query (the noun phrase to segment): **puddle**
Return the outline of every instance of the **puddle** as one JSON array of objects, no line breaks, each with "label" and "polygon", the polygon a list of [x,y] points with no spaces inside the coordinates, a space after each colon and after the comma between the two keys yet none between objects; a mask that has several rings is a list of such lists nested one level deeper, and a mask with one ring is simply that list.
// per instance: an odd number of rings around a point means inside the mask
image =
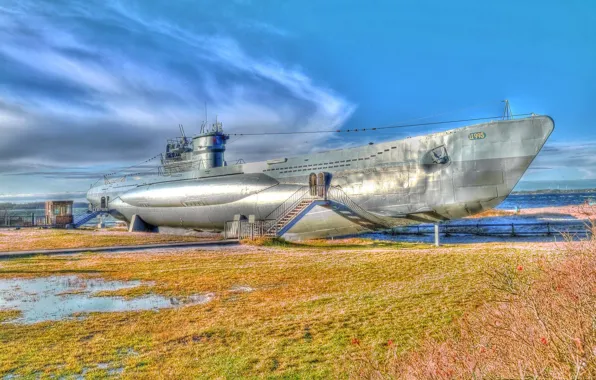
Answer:
[{"label": "puddle", "polygon": [[150,295],[129,299],[115,296],[111,297],[97,296],[99,292],[133,288],[146,284],[139,281],[106,281],[99,279],[86,279],[73,276],[56,276],[47,278],[25,279],[0,279],[0,310],[18,310],[22,313],[19,317],[4,323],[34,323],[43,321],[67,319],[78,313],[135,311],[142,310],[155,310],[209,302],[213,298],[213,294],[201,295],[194,295],[183,298],[166,297],[155,295]]},{"label": "puddle", "polygon": [[124,369],[123,367],[118,367],[120,368],[116,368],[110,369],[106,372],[108,372],[108,375],[121,375],[123,373]]},{"label": "puddle", "polygon": [[107,374],[112,376],[116,375],[120,375],[124,372],[124,367],[112,367],[111,363],[98,363],[97,366],[98,369],[107,370]]},{"label": "puddle", "polygon": [[251,292],[255,290],[255,289],[249,286],[239,285],[235,285],[237,286],[233,286],[230,290],[230,292],[237,293]]}]

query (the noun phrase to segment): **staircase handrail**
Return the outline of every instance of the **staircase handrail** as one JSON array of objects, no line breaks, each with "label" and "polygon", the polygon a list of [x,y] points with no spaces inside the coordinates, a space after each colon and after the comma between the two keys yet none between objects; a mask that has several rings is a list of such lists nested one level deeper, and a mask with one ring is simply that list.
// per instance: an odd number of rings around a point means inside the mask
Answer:
[{"label": "staircase handrail", "polygon": [[330,187],[327,191],[327,198],[332,201],[339,203],[345,206],[361,217],[374,223],[380,225],[387,227],[391,227],[391,224],[384,219],[366,210],[359,205],[350,198],[341,188],[337,187]]},{"label": "staircase handrail", "polygon": [[83,225],[92,219],[100,215],[108,212],[108,209],[97,208],[92,211],[92,212],[81,215],[78,219],[79,220],[75,220],[73,215],[73,223],[72,223],[75,228],[77,228]]},{"label": "staircase handrail", "polygon": [[267,224],[266,231],[271,232],[277,228],[277,224],[300,204],[304,199],[312,200],[323,199],[317,195],[317,188],[313,189],[309,186],[301,186],[279,206],[264,218]]},{"label": "staircase handrail", "polygon": [[278,228],[284,228],[278,225],[284,218],[299,206],[299,204],[305,200],[328,200],[336,202],[349,209],[354,213],[367,220],[375,224],[387,227],[393,226],[388,221],[366,210],[355,202],[339,187],[329,187],[326,191],[321,189],[317,186],[314,190],[309,186],[301,186],[293,193],[281,204],[264,218],[263,223],[265,233],[277,233]]},{"label": "staircase handrail", "polygon": [[310,190],[308,186],[301,186],[281,204],[264,218],[264,220],[273,220],[277,221],[281,219],[301,202],[305,195],[309,194]]},{"label": "staircase handrail", "polygon": [[94,212],[89,214],[88,214],[77,220],[73,221],[73,224],[75,228],[80,226],[86,223],[90,220],[97,216],[98,212]]}]

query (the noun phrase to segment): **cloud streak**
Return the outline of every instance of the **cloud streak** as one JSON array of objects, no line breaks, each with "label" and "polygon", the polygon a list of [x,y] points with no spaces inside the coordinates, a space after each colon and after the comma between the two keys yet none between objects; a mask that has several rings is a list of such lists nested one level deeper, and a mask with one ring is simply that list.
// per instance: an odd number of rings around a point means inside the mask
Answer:
[{"label": "cloud streak", "polygon": [[[334,91],[314,81],[300,68],[283,64],[272,57],[248,53],[232,36],[178,25],[175,21],[118,1],[109,1],[102,5],[71,0],[52,3],[25,0],[11,2],[0,8],[0,61],[6,69],[0,73],[0,81],[6,84],[0,91],[0,165],[2,172],[15,174],[10,191],[19,191],[14,182],[24,173],[39,177],[84,179],[106,166],[127,165],[151,156],[162,150],[165,138],[177,134],[177,124],[182,123],[189,132],[196,132],[203,118],[203,104],[207,102],[212,118],[217,114],[227,131],[300,131],[339,127],[350,117],[356,106]],[[289,136],[283,145],[274,137],[238,140],[230,145],[229,157],[250,160],[317,150],[329,136]],[[246,22],[251,29],[281,38],[288,38],[282,29],[253,21]],[[51,170],[29,170],[42,165],[50,166]],[[0,179],[0,193],[6,190],[6,182]]]},{"label": "cloud streak", "polygon": [[582,142],[549,142],[543,148],[529,169],[529,173],[540,172],[541,176],[552,178],[552,173],[558,173],[555,177],[559,179],[570,179],[570,178],[587,180],[592,179],[596,179],[596,141],[586,141]]}]

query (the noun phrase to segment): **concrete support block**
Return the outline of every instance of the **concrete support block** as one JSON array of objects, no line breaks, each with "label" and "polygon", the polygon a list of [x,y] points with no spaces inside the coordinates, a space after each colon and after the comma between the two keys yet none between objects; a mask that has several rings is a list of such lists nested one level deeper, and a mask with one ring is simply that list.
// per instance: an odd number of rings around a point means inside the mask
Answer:
[{"label": "concrete support block", "polygon": [[156,227],[152,225],[147,223],[141,218],[136,214],[134,214],[131,219],[131,221],[129,225],[129,232],[154,232],[158,229]]}]

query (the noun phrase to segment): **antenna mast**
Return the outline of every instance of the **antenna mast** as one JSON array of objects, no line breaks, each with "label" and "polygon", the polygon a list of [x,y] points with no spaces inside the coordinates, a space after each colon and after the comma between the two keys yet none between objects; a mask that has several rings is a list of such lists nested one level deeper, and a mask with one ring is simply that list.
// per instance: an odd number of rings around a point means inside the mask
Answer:
[{"label": "antenna mast", "polygon": [[512,119],[512,114],[509,101],[508,99],[504,99],[506,100],[501,101],[505,103],[503,114],[503,120],[508,120]]},{"label": "antenna mast", "polygon": [[200,133],[203,134],[205,133],[205,128],[207,124],[207,103],[205,100],[204,104],[205,118],[201,125]]}]

